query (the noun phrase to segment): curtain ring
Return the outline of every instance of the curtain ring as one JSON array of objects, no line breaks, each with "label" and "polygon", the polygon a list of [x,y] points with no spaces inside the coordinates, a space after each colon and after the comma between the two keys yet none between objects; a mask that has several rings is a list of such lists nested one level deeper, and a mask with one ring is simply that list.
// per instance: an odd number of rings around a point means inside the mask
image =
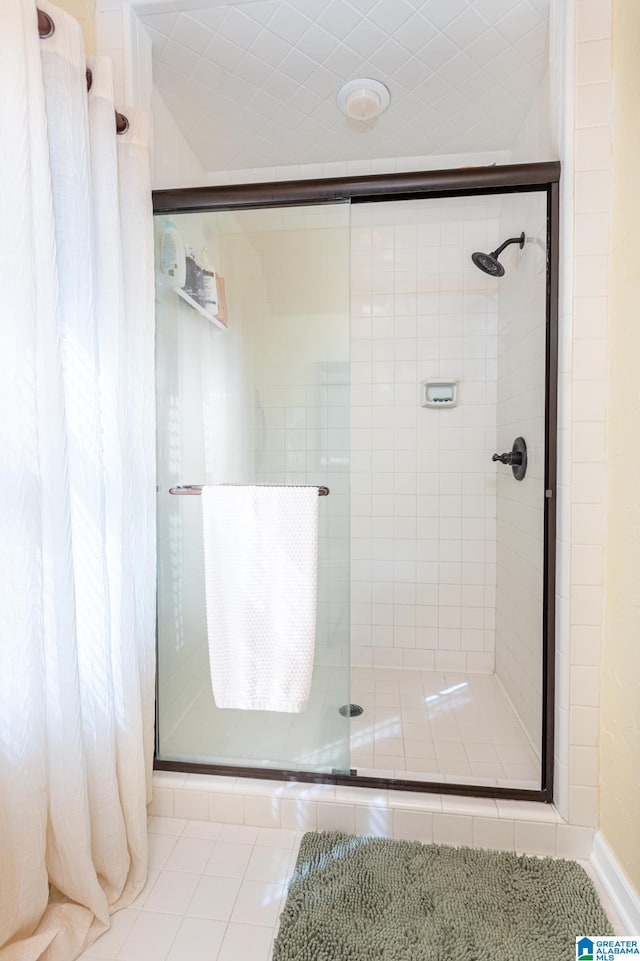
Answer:
[{"label": "curtain ring", "polygon": [[115,117],[116,119],[116,131],[118,135],[124,134],[128,131],[129,127],[129,123],[128,118],[124,115],[116,111]]},{"label": "curtain ring", "polygon": [[47,39],[51,37],[55,31],[55,24],[52,18],[48,14],[38,8],[37,10],[38,30],[40,39]]}]

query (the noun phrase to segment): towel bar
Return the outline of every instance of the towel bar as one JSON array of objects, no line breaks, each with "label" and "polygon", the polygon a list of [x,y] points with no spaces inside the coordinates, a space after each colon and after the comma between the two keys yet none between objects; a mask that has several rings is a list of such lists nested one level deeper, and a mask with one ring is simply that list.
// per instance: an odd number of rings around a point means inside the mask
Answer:
[{"label": "towel bar", "polygon": [[[169,489],[169,493],[173,495],[201,495],[203,485],[180,485]],[[322,485],[317,487],[318,496],[328,496],[330,493],[330,489],[326,486]],[[224,486],[252,486],[250,485],[221,485]],[[270,487],[279,485],[253,485],[256,486],[265,486]],[[314,485],[289,485],[292,486],[316,486]]]}]

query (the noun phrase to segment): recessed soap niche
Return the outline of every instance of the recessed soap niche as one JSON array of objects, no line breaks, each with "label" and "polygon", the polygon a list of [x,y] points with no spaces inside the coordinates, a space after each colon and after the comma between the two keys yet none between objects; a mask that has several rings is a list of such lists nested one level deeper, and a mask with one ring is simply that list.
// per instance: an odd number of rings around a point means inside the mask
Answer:
[{"label": "recessed soap niche", "polygon": [[459,401],[459,383],[457,380],[445,379],[429,379],[421,382],[420,387],[420,403],[422,407],[439,409],[455,407]]}]

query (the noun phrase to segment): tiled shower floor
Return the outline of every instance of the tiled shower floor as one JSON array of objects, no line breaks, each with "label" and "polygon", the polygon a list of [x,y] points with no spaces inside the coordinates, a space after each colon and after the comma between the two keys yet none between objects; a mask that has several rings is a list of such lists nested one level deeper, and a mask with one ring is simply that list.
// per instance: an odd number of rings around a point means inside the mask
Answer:
[{"label": "tiled shower floor", "polygon": [[529,739],[495,675],[407,671],[378,668],[355,668],[352,672],[351,700],[364,708],[363,714],[351,721],[351,764],[363,775],[404,777],[408,779],[454,781],[536,789],[540,787],[540,763]]},{"label": "tiled shower floor", "polygon": [[[516,787],[534,789],[540,788],[540,765],[533,747],[495,675],[409,671],[379,668],[357,668],[352,671],[350,700],[364,707],[363,715],[351,719],[351,767],[364,775]],[[250,766],[313,770],[343,769],[347,761],[344,745],[346,722],[337,714],[335,670],[317,667],[314,677],[314,690],[305,714],[295,715],[240,711],[220,711],[215,707],[208,684],[184,716],[172,736],[164,742],[164,757]],[[248,751],[258,760],[248,761]],[[215,751],[225,751],[215,758]]]}]

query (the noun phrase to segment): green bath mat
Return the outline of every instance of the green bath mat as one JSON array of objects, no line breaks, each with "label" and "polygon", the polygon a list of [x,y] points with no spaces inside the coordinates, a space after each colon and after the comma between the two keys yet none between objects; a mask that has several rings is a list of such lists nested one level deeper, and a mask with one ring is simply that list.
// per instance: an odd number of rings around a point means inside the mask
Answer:
[{"label": "green bath mat", "polygon": [[273,961],[576,961],[575,937],[585,935],[605,935],[613,932],[593,886],[583,869],[575,862],[404,841],[356,837],[338,833],[305,833],[274,948]]}]

